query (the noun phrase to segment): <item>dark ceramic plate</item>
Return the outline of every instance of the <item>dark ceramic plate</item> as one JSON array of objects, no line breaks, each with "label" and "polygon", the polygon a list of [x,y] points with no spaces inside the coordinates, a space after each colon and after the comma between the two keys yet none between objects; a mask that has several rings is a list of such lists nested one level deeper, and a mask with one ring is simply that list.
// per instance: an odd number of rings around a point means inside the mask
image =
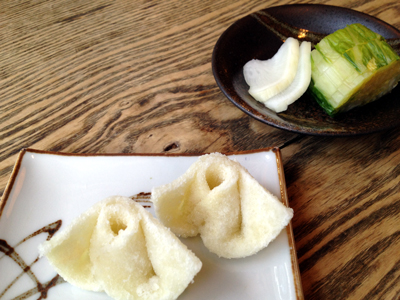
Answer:
[{"label": "dark ceramic plate", "polygon": [[273,7],[249,15],[232,24],[221,36],[215,46],[212,58],[212,68],[217,84],[230,101],[243,111],[260,121],[278,128],[300,133],[314,135],[337,136],[346,136],[370,133],[388,129],[400,125],[400,86],[396,87],[393,91],[377,101],[360,108],[355,109],[334,118],[327,115],[307,93],[289,107],[287,111],[277,114],[252,98],[248,93],[248,86],[244,79],[242,71],[245,63],[254,58],[263,60],[272,57],[282,44],[282,39],[291,35],[301,40],[310,40],[314,45],[325,35],[331,33],[352,23],[360,23],[383,36],[394,46],[400,37],[400,31],[388,24],[369,15],[345,8],[323,5],[303,5],[299,4]]}]

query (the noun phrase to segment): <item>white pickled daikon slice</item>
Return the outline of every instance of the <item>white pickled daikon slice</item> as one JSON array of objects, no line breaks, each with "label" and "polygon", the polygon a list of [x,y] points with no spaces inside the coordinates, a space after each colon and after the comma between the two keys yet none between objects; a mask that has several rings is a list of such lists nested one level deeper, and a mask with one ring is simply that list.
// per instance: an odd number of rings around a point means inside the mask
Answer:
[{"label": "white pickled daikon slice", "polygon": [[264,102],[286,89],[293,81],[298,68],[299,54],[299,43],[296,39],[289,37],[283,44],[272,58],[267,60],[261,60],[253,59],[246,63],[243,70],[245,80],[250,88],[249,93],[252,97],[261,102]]},{"label": "white pickled daikon slice", "polygon": [[300,48],[300,56],[296,75],[292,83],[285,90],[269,99],[264,102],[265,106],[278,113],[287,110],[288,106],[294,102],[302,96],[306,91],[310,83],[311,79],[311,61],[310,57],[311,53],[311,42],[302,42]]}]

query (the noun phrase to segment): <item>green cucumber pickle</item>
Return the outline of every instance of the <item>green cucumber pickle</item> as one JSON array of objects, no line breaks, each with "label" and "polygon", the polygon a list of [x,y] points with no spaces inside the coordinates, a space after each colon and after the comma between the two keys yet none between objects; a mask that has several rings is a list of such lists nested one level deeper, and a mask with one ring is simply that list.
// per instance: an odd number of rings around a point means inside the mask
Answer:
[{"label": "green cucumber pickle", "polygon": [[347,111],[355,107],[367,104],[378,99],[392,90],[400,80],[400,58],[383,37],[360,24],[352,24],[327,36],[317,44],[311,54],[312,79],[309,89],[310,93],[324,110],[331,116]]}]

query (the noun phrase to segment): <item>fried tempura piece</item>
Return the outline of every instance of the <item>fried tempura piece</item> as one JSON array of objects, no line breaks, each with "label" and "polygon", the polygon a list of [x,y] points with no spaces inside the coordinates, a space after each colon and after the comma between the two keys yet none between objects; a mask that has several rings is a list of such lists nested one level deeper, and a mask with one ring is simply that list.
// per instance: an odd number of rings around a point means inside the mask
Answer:
[{"label": "fried tempura piece", "polygon": [[40,254],[46,256],[51,264],[66,281],[80,288],[93,291],[104,291],[114,299],[176,299],[185,289],[199,271],[202,265],[199,259],[173,234],[140,205],[128,198],[116,196],[106,199],[96,204],[87,211],[78,217],[67,227],[49,241],[44,242],[39,248]]},{"label": "fried tempura piece", "polygon": [[236,258],[248,256],[256,253],[268,245],[290,221],[293,215],[292,209],[286,207],[272,194],[263,187],[238,163],[219,153],[202,156],[180,177],[171,183],[152,189],[152,201],[155,206],[157,217],[176,234],[183,237],[188,237],[200,235],[206,247],[212,252],[221,257],[230,258]]}]

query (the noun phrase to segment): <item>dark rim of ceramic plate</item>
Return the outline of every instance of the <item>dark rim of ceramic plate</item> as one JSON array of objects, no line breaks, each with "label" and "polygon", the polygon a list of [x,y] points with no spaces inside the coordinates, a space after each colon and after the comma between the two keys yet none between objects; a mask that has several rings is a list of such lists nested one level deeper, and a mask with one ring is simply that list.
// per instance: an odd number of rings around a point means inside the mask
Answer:
[{"label": "dark rim of ceramic plate", "polygon": [[[261,103],[253,99],[248,93],[248,86],[245,81],[242,72],[243,67],[246,62],[255,58],[263,60],[272,57],[282,44],[282,40],[290,35],[301,40],[310,40],[314,45],[321,37],[353,23],[360,23],[380,34],[390,42],[400,38],[400,31],[383,21],[364,13],[341,7],[325,5],[298,4],[272,7],[253,13],[233,23],[219,38],[214,48],[212,58],[212,68],[215,79],[220,89],[231,102],[243,111],[259,121],[278,128],[304,134],[330,136],[348,136],[371,133],[389,129],[400,125],[400,101],[396,101],[400,95],[400,85],[377,101],[334,117],[328,116],[307,93],[289,107],[287,111],[278,114],[268,109]],[[308,31],[304,38],[304,29]]]}]

